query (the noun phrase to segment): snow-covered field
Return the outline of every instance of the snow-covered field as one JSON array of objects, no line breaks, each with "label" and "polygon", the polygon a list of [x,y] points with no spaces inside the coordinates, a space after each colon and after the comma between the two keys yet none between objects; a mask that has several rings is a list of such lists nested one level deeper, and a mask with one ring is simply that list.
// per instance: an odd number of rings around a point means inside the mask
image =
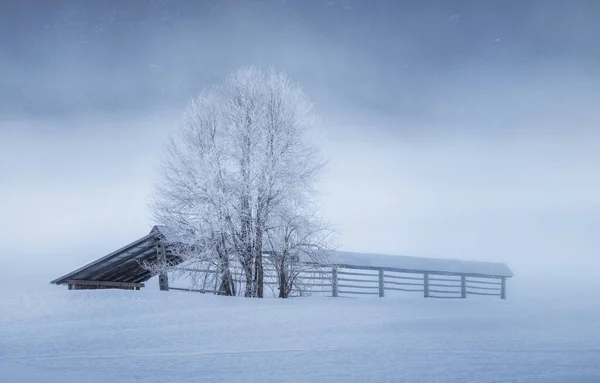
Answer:
[{"label": "snow-covered field", "polygon": [[0,293],[0,383],[141,382],[493,382],[600,382],[600,304],[552,303],[519,299],[503,301],[498,299],[438,300],[387,298],[314,298],[249,300],[179,292],[137,291],[67,291],[60,287],[37,293]]}]

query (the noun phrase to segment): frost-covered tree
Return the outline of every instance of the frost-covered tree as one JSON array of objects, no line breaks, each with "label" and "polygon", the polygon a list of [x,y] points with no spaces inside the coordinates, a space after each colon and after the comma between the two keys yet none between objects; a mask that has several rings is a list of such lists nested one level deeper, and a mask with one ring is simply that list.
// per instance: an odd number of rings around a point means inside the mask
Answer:
[{"label": "frost-covered tree", "polygon": [[269,262],[275,270],[278,283],[279,298],[287,298],[294,288],[301,291],[305,288],[301,275],[308,270],[307,264],[327,264],[332,247],[331,237],[333,233],[329,226],[316,215],[316,211],[303,206],[284,205],[278,208],[271,221],[273,226],[268,228],[265,251],[268,255]]},{"label": "frost-covered tree", "polygon": [[[223,83],[202,92],[188,103],[179,131],[171,138],[151,203],[151,209],[155,220],[177,234],[177,243],[172,243],[169,249],[185,261],[215,265],[219,272],[219,290],[228,295],[236,295],[231,265],[234,261],[241,265],[244,284],[243,296],[262,297],[264,292],[264,255],[266,239],[280,244],[286,231],[282,229],[282,212],[289,211],[289,206],[295,207],[291,214],[298,214],[313,203],[316,196],[316,185],[324,163],[311,131],[318,121],[313,105],[300,88],[291,82],[284,73],[273,70],[264,72],[252,67],[238,70]],[[302,216],[293,221],[285,224],[296,225]]]}]

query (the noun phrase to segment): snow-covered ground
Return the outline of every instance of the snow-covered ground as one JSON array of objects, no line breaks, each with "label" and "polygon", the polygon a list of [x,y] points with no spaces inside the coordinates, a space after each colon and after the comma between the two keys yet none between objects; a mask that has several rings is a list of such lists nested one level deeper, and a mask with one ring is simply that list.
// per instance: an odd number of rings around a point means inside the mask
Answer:
[{"label": "snow-covered ground", "polygon": [[512,299],[426,300],[422,298],[360,298],[356,299],[316,297],[285,300],[272,299],[252,300],[180,292],[138,291],[68,291],[63,288],[52,288],[42,292],[20,293],[0,293],[0,383],[139,382],[545,382],[600,382],[600,303],[576,303]]}]

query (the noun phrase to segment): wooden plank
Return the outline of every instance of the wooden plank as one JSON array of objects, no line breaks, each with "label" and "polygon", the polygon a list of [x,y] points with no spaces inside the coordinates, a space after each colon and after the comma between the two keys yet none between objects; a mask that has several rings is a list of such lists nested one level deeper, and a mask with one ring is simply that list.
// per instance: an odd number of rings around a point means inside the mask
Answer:
[{"label": "wooden plank", "polygon": [[423,283],[405,282],[386,281],[385,283],[387,284],[405,286],[421,286],[425,285]]},{"label": "wooden plank", "polygon": [[112,281],[119,282],[124,282],[123,278],[124,279],[126,279],[131,276],[132,272],[142,267],[138,260],[132,260],[130,266],[129,264],[127,268],[122,267],[120,272],[114,275],[110,275],[110,278],[106,278]]},{"label": "wooden plank", "polygon": [[300,271],[303,273],[326,274],[331,274],[331,270],[320,270],[313,268],[309,268],[305,270]]},{"label": "wooden plank", "polygon": [[203,294],[207,293],[211,293],[215,294],[222,293],[222,291],[207,289],[201,289],[185,288],[181,288],[169,286],[169,289],[172,290],[180,291],[193,292],[203,293]]},{"label": "wooden plank", "polygon": [[401,276],[386,274],[385,277],[388,278],[395,279],[414,280],[423,281],[423,278],[421,277],[415,277]]},{"label": "wooden plank", "polygon": [[[93,272],[93,276],[89,279],[100,280],[114,280],[114,278],[111,274],[119,273],[121,267],[131,261],[140,261],[135,258],[146,253],[154,249],[155,248],[154,244],[149,244],[151,245],[141,248],[133,253],[123,257],[115,262],[110,263],[100,269]],[[152,255],[150,253],[146,255]]]},{"label": "wooden plank", "polygon": [[338,268],[337,266],[333,266],[332,269],[332,296],[334,297],[338,297]]},{"label": "wooden plank", "polygon": [[330,277],[318,277],[302,275],[298,275],[297,278],[297,279],[304,280],[322,280],[331,281],[332,278]]},{"label": "wooden plank", "polygon": [[[143,267],[140,262],[136,260],[135,265],[128,269],[116,275],[112,275],[106,280],[110,280],[120,282],[131,282],[144,281],[145,279],[149,279],[152,275],[148,273],[148,270]],[[167,261],[167,262],[171,264],[175,261],[177,262],[181,262],[179,257],[173,255],[169,255]],[[151,262],[156,261],[157,257],[152,258],[146,258],[145,261]]]},{"label": "wooden plank", "polygon": [[[169,291],[169,285],[168,274],[165,272],[159,272],[159,291]],[[165,246],[163,242],[158,243],[156,250],[158,262],[161,263],[166,264],[167,259],[165,251]]]},{"label": "wooden plank", "polygon": [[344,268],[358,270],[365,270],[378,271],[379,269],[379,267],[369,266],[361,266],[346,264],[339,264],[338,267],[340,268]]},{"label": "wooden plank", "polygon": [[480,292],[469,291],[468,294],[477,295],[494,296],[501,296],[501,294],[490,293],[486,293]]},{"label": "wooden plank", "polygon": [[497,291],[502,290],[498,287],[491,287],[475,286],[467,284],[466,287],[470,289],[486,290]]},{"label": "wooden plank", "polygon": [[330,287],[333,285],[329,284],[322,284],[304,283],[295,283],[294,285],[298,286],[302,286],[319,287]]},{"label": "wooden plank", "polygon": [[374,283],[377,282],[373,279],[366,279],[362,280],[360,279],[342,278],[338,278],[338,281],[353,282],[361,282]]},{"label": "wooden plank", "polygon": [[459,296],[446,296],[430,295],[429,298],[444,299],[460,299],[463,297]]},{"label": "wooden plank", "polygon": [[444,290],[430,289],[429,292],[444,294],[461,294],[461,291],[452,291]]},{"label": "wooden plank", "polygon": [[490,285],[496,285],[500,286],[501,284],[501,282],[495,282],[483,281],[479,281],[468,279],[466,281],[467,283],[471,283],[483,284]]},{"label": "wooden plank", "polygon": [[180,291],[193,292],[198,292],[204,294],[208,291],[205,290],[199,289],[186,288],[182,288],[174,287],[170,286],[170,290]]},{"label": "wooden plank", "polygon": [[341,275],[348,275],[357,276],[376,277],[377,275],[378,274],[366,273],[356,273],[350,272],[338,271],[338,274]]},{"label": "wooden plank", "polygon": [[102,281],[78,280],[68,280],[68,285],[79,286],[85,286],[110,287],[133,288],[137,288],[144,287],[144,283],[130,283],[124,282]]},{"label": "wooden plank", "polygon": [[135,278],[131,278],[127,280],[125,280],[125,282],[136,283],[141,283],[148,280],[149,279],[153,276],[151,272],[147,270],[141,269],[144,270],[144,271],[137,274]]},{"label": "wooden plank", "polygon": [[379,297],[383,297],[385,296],[384,279],[384,271],[385,270],[381,269],[379,271]]},{"label": "wooden plank", "polygon": [[[443,282],[460,282],[460,280],[458,279],[439,278],[438,278],[433,277],[429,279],[430,281]],[[459,276],[458,274],[457,276]]]},{"label": "wooden plank", "polygon": [[134,269],[130,272],[117,280],[110,278],[105,279],[112,281],[119,282],[138,283],[148,279],[152,275],[150,271],[140,266]]},{"label": "wooden plank", "polygon": [[352,285],[338,284],[338,287],[354,288],[361,289],[377,289],[380,287],[376,286],[366,286]]},{"label": "wooden plank", "polygon": [[424,290],[420,289],[411,289],[401,288],[389,287],[385,286],[386,290],[398,291],[413,292],[421,292]]},{"label": "wooden plank", "polygon": [[[126,268],[121,268],[122,271],[114,275],[109,275],[104,279],[119,282],[134,282],[139,279],[140,275],[147,276],[146,272],[148,271],[141,264],[139,260],[130,260],[130,265]],[[179,263],[180,261],[179,256],[174,255],[168,255],[167,260],[168,264]],[[156,252],[154,257],[146,256],[144,260],[150,262],[157,261]]]},{"label": "wooden plank", "polygon": [[341,294],[353,294],[370,295],[377,295],[378,293],[379,292],[374,292],[356,291],[340,291],[342,290],[338,291]]},{"label": "wooden plank", "polygon": [[461,286],[460,284],[454,285],[441,284],[433,283],[429,283],[429,286],[432,287],[442,287],[457,288],[461,288]]}]

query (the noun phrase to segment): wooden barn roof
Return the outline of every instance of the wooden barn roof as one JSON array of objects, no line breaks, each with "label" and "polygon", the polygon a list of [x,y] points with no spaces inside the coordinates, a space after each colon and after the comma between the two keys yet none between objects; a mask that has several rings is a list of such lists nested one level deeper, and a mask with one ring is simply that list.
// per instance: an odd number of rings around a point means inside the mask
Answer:
[{"label": "wooden barn roof", "polygon": [[506,264],[493,262],[469,261],[449,259],[431,258],[410,256],[361,253],[342,251],[334,252],[334,263],[339,264],[367,267],[397,269],[411,271],[438,273],[461,274],[476,276],[512,277],[513,273]]},{"label": "wooden barn roof", "polygon": [[[147,281],[153,276],[151,272],[142,267],[143,262],[155,262],[158,256],[157,245],[162,239],[168,242],[177,242],[182,237],[163,226],[155,226],[149,234],[109,254],[56,279],[50,282],[54,284],[66,284],[71,280],[101,281],[110,282],[141,283]],[[347,266],[357,266],[422,272],[464,274],[476,276],[478,275],[492,277],[513,277],[512,271],[503,263],[481,262],[418,257],[360,253],[341,251],[336,251],[333,255],[332,263]],[[167,261],[172,264],[176,264],[181,261],[171,255],[167,254]]]},{"label": "wooden barn roof", "polygon": [[152,262],[156,261],[158,256],[157,249],[158,242],[165,237],[160,227],[155,226],[149,234],[109,254],[56,279],[50,282],[53,284],[67,284],[69,280],[105,281],[116,282],[138,283],[145,282],[153,276],[151,272],[142,267],[142,262]]}]

